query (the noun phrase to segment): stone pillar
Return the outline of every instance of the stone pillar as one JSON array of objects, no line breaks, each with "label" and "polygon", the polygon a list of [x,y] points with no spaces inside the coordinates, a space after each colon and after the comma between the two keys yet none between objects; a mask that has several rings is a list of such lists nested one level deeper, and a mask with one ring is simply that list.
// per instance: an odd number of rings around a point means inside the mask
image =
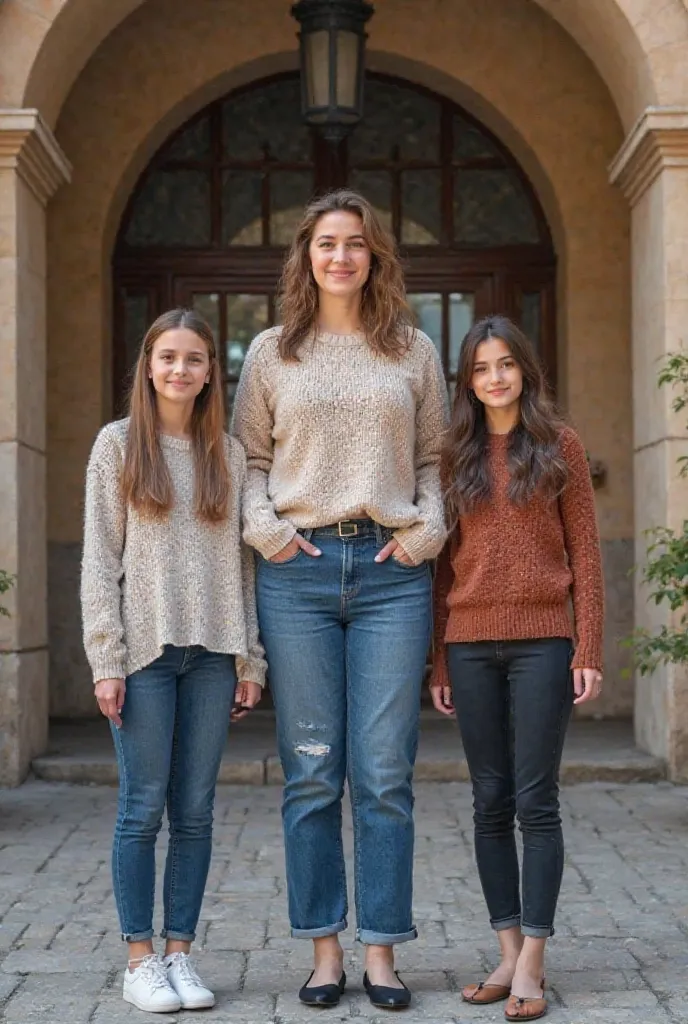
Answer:
[{"label": "stone pillar", "polygon": [[[635,534],[637,563],[643,563],[648,543],[643,531],[662,524],[678,530],[688,515],[688,482],[678,476],[677,458],[688,453],[687,411],[676,416],[671,409],[672,394],[667,388],[657,389],[657,373],[664,356],[688,344],[688,108],[648,108],[630,133],[610,169],[611,182],[618,183],[632,206],[632,292]],[[636,738],[642,747],[666,759],[671,779],[688,780],[688,670],[671,666],[636,680]],[[635,580],[636,625],[651,628],[670,622],[667,612],[647,602],[647,591]]]},{"label": "stone pillar", "polygon": [[16,576],[16,584],[3,601],[11,617],[0,616],[0,785],[18,785],[24,778],[33,756],[46,748],[48,722],[47,584],[46,579],[46,334],[45,311],[46,273],[45,206],[60,184],[68,180],[72,169],[37,110],[0,110],[0,567]]}]

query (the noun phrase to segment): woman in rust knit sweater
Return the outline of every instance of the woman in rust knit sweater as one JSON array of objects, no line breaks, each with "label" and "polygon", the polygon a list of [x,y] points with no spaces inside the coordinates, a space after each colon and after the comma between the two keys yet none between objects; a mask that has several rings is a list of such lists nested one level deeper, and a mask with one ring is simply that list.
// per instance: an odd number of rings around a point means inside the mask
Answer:
[{"label": "woman in rust knit sweater", "polygon": [[[571,705],[594,699],[600,694],[604,592],[593,494],[585,450],[575,432],[558,421],[546,393],[542,372],[532,345],[509,319],[496,315],[477,322],[463,341],[451,428],[443,463],[450,537],[438,564],[435,589],[435,656],[431,686],[434,706],[445,715],[457,713],[473,786],[476,859],[492,926],[497,931],[501,950],[501,965],[483,982],[464,988],[463,999],[478,1004],[507,999],[506,1016],[508,1020],[534,1019],[545,1014],[544,957],[546,939],[552,934],[564,858],[558,795],[558,771]],[[513,817],[517,816],[523,836],[523,874],[520,886]]]}]

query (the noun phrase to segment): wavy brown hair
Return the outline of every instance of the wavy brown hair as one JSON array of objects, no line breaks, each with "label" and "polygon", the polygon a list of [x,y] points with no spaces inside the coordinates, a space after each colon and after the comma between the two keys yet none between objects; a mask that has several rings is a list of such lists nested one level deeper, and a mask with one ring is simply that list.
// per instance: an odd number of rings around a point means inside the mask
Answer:
[{"label": "wavy brown hair", "polygon": [[508,347],[523,374],[519,422],[511,432],[508,445],[508,462],[510,477],[508,496],[511,502],[523,507],[537,492],[554,501],[562,491],[567,480],[567,466],[560,449],[559,439],[564,424],[554,408],[534,346],[517,326],[505,316],[493,315],[477,321],[465,336],[461,347],[451,425],[443,457],[443,474],[448,521],[454,526],[460,515],[469,513],[490,499],[491,487],[487,457],[488,433],[484,405],[477,399],[471,385],[478,346],[488,339],[501,339]]},{"label": "wavy brown hair", "polygon": [[221,522],[227,518],[231,485],[224,438],[224,403],[221,374],[213,333],[206,321],[193,310],[178,308],[164,313],[150,326],[143,340],[136,365],[128,402],[130,419],[121,483],[123,499],[147,519],[165,520],[174,504],[173,486],[160,444],[156,394],[149,372],[152,350],[157,340],[167,331],[183,328],[193,331],[207,347],[210,363],[210,380],[196,397],[191,420],[191,428],[195,473],[195,492],[194,509],[198,518],[209,523]]},{"label": "wavy brown hair", "polygon": [[326,214],[339,211],[352,213],[361,218],[363,235],[371,251],[371,270],[362,291],[361,306],[361,320],[368,344],[375,351],[385,355],[399,357],[408,349],[413,329],[413,315],[407,303],[402,269],[394,240],[383,227],[371,204],[361,195],[346,188],[325,194],[307,205],[284,265],[281,283],[281,307],[283,326],[279,344],[280,356],[286,360],[295,360],[300,345],[316,325],[319,299],[318,287],[312,274],[309,249],[318,221]]}]

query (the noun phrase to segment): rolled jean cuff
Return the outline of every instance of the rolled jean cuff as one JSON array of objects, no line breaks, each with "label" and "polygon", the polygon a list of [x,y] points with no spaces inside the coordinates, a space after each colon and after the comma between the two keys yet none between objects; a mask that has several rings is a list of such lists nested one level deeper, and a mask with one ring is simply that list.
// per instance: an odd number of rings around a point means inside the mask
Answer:
[{"label": "rolled jean cuff", "polygon": [[521,932],[524,936],[536,938],[548,938],[554,935],[555,931],[552,926],[538,927],[525,924],[521,924]]},{"label": "rolled jean cuff", "polygon": [[319,928],[305,929],[291,928],[291,936],[295,938],[314,939],[321,938],[336,934],[346,929],[348,925],[346,919],[335,924]]},{"label": "rolled jean cuff", "polygon": [[520,916],[511,916],[513,917],[490,922],[493,930],[498,931],[521,926],[521,920]]},{"label": "rolled jean cuff", "polygon": [[148,941],[154,937],[154,931],[152,928],[145,931],[134,933],[121,933],[122,940],[128,942],[128,943]]},{"label": "rolled jean cuff", "polygon": [[381,933],[366,929],[358,929],[356,933],[356,939],[363,944],[390,946],[414,940],[418,937],[418,932],[415,925],[409,931],[395,934]]},{"label": "rolled jean cuff", "polygon": [[177,941],[192,942],[196,939],[196,932],[182,932],[163,928],[160,933],[160,937],[165,939]]}]

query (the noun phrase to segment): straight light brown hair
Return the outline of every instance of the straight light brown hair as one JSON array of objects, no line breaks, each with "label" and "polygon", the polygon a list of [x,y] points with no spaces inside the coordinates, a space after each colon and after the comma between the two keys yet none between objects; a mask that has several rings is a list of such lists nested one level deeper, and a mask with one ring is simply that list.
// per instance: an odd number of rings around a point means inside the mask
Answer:
[{"label": "straight light brown hair", "polygon": [[227,519],[231,486],[224,437],[225,410],[221,374],[213,333],[206,321],[193,310],[177,308],[160,315],[151,326],[144,337],[136,365],[128,403],[130,420],[121,484],[123,499],[144,517],[159,521],[166,519],[174,504],[173,486],[160,444],[156,392],[148,373],[154,344],[165,331],[183,328],[193,331],[206,346],[210,362],[210,379],[196,398],[192,415],[191,426],[195,479],[194,511],[198,518],[209,523],[217,523]]},{"label": "straight light brown hair", "polygon": [[524,506],[538,493],[553,501],[563,491],[567,478],[567,464],[560,450],[560,436],[564,425],[549,395],[544,375],[534,346],[514,322],[501,314],[479,319],[466,334],[461,347],[451,425],[443,455],[442,466],[448,521],[453,528],[460,515],[467,514],[489,501],[491,486],[487,456],[488,434],[484,406],[477,398],[471,386],[477,349],[482,342],[498,338],[506,344],[523,375],[519,422],[510,433],[508,449],[509,484],[508,497],[516,506]]},{"label": "straight light brown hair", "polygon": [[309,248],[318,222],[325,214],[342,211],[355,214],[361,219],[363,236],[371,252],[371,270],[362,292],[361,319],[368,344],[375,351],[385,355],[399,357],[407,350],[411,340],[414,319],[406,299],[403,275],[394,240],[383,227],[371,204],[361,195],[349,189],[340,189],[317,198],[307,206],[284,265],[280,289],[283,326],[279,344],[280,356],[286,360],[296,360],[300,345],[316,326],[318,307],[318,287],[312,274]]}]

